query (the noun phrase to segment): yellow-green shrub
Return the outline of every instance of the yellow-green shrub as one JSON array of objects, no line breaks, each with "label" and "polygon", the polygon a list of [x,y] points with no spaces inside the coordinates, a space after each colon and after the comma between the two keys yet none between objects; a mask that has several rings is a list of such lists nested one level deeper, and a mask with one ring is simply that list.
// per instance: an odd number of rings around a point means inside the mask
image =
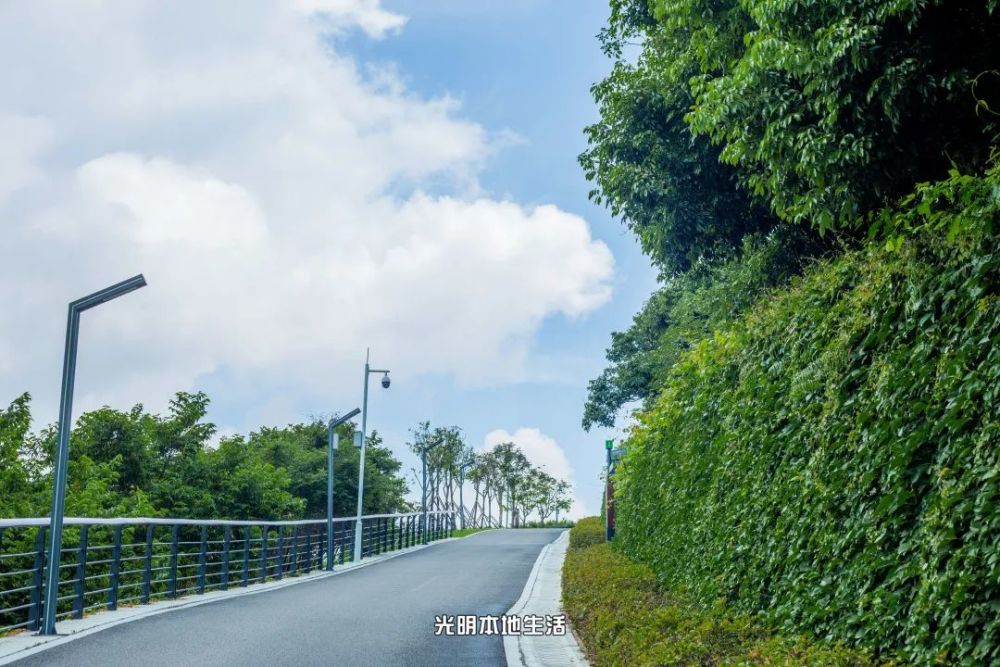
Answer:
[{"label": "yellow-green shrub", "polygon": [[569,545],[570,548],[582,548],[605,541],[605,529],[602,520],[598,517],[586,517],[578,521],[574,527],[570,530]]},{"label": "yellow-green shrub", "polygon": [[608,543],[568,550],[563,572],[563,604],[594,665],[613,667],[732,665],[781,665],[809,667],[868,667],[878,664],[857,651],[814,644],[802,639],[791,640],[769,637],[768,632],[745,616],[733,616],[720,604],[704,609],[660,587],[652,571],[613,551]]}]

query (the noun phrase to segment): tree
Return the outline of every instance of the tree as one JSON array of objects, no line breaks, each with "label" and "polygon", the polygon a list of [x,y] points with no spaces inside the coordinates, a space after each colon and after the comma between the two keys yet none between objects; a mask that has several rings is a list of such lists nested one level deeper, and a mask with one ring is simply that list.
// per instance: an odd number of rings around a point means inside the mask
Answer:
[{"label": "tree", "polygon": [[[213,448],[215,425],[205,420],[209,401],[205,394],[177,393],[166,416],[148,414],[140,404],[125,412],[106,407],[82,414],[70,436],[67,513],[88,516],[168,516],[186,518],[248,519],[276,520],[320,517],[326,514],[326,420],[318,419],[281,428],[263,428],[245,437],[237,435],[221,439]],[[39,516],[47,513],[51,490],[51,473],[57,433],[54,426],[45,427],[37,434],[30,433],[30,397],[25,393],[0,414],[0,516]],[[364,513],[389,513],[405,508],[406,483],[398,474],[401,465],[375,432],[369,435]],[[355,515],[359,451],[352,446],[352,423],[340,425],[341,443],[335,458],[335,511],[341,516]]]},{"label": "tree", "polygon": [[786,226],[776,229],[766,238],[745,238],[740,255],[725,261],[700,262],[685,273],[666,279],[634,318],[632,326],[624,332],[612,332],[612,344],[605,352],[610,365],[596,378],[589,383],[582,424],[587,431],[594,425],[613,427],[619,411],[627,404],[638,400],[643,406],[657,395],[664,382],[669,378],[669,369],[681,355],[698,341],[736,319],[767,291],[785,284],[802,270],[804,258],[819,252],[815,237],[798,229]]},{"label": "tree", "polygon": [[[728,257],[738,250],[744,235],[769,231],[777,220],[765,207],[755,204],[741,188],[736,170],[719,162],[720,151],[704,136],[694,136],[684,118],[694,101],[687,81],[703,69],[696,51],[683,31],[664,31],[641,2],[613,0],[610,27],[599,35],[605,52],[616,59],[611,74],[591,89],[600,111],[600,121],[585,128],[589,147],[579,158],[587,179],[596,184],[590,195],[595,202],[604,204],[634,232],[645,253],[666,276],[685,271],[701,259]],[[635,63],[623,56],[623,45],[632,38],[643,39],[643,49]]]},{"label": "tree", "polygon": [[21,453],[25,446],[31,424],[30,405],[30,394],[24,393],[13,401],[7,409],[0,412],[0,500],[0,518],[23,516],[32,506],[32,486],[28,471],[21,459]]},{"label": "tree", "polygon": [[[944,178],[951,168],[974,173],[983,171],[1000,128],[1000,117],[989,108],[998,102],[986,85],[996,86],[1000,23],[996,0],[949,2],[942,0],[844,0],[806,3],[799,0],[772,0],[731,6],[743,27],[728,35],[729,52],[719,63],[722,67],[703,68],[693,79],[694,106],[689,118],[693,130],[722,146],[721,160],[738,168],[743,182],[783,220],[808,224],[821,231],[855,228],[860,216],[893,202],[912,190],[914,183]],[[695,15],[694,6],[718,3],[683,0],[656,0],[656,23],[672,34],[686,34],[704,19]],[[708,27],[716,32],[724,21],[713,14]],[[711,54],[713,43],[700,51]]]}]

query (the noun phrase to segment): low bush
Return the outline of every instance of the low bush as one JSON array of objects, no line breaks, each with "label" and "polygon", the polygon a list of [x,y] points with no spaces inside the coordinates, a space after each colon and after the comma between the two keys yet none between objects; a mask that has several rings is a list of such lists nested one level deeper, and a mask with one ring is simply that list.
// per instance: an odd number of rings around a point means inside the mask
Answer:
[{"label": "low bush", "polygon": [[754,623],[749,617],[730,614],[722,603],[703,609],[679,595],[670,593],[660,586],[651,570],[614,551],[607,542],[574,548],[568,551],[563,571],[563,605],[593,664],[601,667],[690,666],[715,665],[869,667],[879,664],[858,651],[836,646],[821,646],[801,638],[791,640],[770,636],[766,629]]},{"label": "low bush", "polygon": [[579,520],[574,527],[570,530],[569,545],[570,548],[582,548],[605,541],[605,530],[602,520],[598,517],[588,517]]}]

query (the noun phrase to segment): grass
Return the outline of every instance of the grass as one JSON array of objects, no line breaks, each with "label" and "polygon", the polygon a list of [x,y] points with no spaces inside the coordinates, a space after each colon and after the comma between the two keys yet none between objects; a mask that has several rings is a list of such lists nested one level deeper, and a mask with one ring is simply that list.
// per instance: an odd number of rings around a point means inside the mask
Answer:
[{"label": "grass", "polygon": [[483,532],[492,529],[490,528],[466,528],[464,529],[457,529],[452,532],[452,536],[457,538],[461,537],[465,537],[479,532]]},{"label": "grass", "polygon": [[721,601],[707,609],[693,603],[680,593],[662,585],[648,567],[634,562],[612,549],[609,543],[597,539],[593,527],[597,520],[580,520],[571,533],[570,546],[563,569],[563,605],[584,646],[591,664],[607,667],[683,666],[838,667],[875,667],[893,664],[876,661],[862,652],[841,646],[822,643],[808,637],[777,637],[752,617],[732,613]]}]

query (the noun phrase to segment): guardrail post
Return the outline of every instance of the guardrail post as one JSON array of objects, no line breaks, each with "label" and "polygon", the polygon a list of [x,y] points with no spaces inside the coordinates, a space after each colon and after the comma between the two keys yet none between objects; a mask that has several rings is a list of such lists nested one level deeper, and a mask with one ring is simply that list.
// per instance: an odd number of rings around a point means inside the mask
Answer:
[{"label": "guardrail post", "polygon": [[227,524],[224,528],[224,537],[222,561],[221,583],[220,584],[221,590],[228,590],[229,578],[230,557],[231,535],[231,527]]},{"label": "guardrail post", "polygon": [[308,529],[306,531],[306,552],[305,565],[304,569],[305,573],[309,573],[312,568],[312,531]]},{"label": "guardrail post", "polygon": [[298,548],[298,526],[294,526],[292,530],[292,541],[289,574],[293,576],[297,574],[299,553]]},{"label": "guardrail post", "polygon": [[279,581],[283,578],[284,568],[284,527],[280,525],[277,529],[278,536],[277,553],[277,564],[276,577]]},{"label": "guardrail post", "polygon": [[205,590],[207,545],[207,525],[202,525],[200,533],[200,541],[198,563],[197,584],[198,594],[203,594]]},{"label": "guardrail post", "polygon": [[116,610],[118,599],[122,535],[123,525],[115,525],[113,533],[113,544],[110,583],[108,594],[108,602],[107,606],[108,610]]},{"label": "guardrail post", "polygon": [[387,549],[388,543],[388,525],[389,523],[388,518],[381,518],[381,534],[380,553],[383,553],[389,549]]},{"label": "guardrail post", "polygon": [[30,600],[28,630],[39,630],[42,613],[41,604],[45,565],[46,561],[45,552],[45,538],[46,526],[40,526],[37,530],[35,544],[35,550]]},{"label": "guardrail post", "polygon": [[250,542],[252,527],[246,525],[243,529],[244,548],[243,546],[243,561],[241,577],[241,587],[245,587],[248,585],[249,575]]},{"label": "guardrail post", "polygon": [[143,604],[147,604],[150,600],[151,592],[152,563],[153,542],[154,534],[154,526],[151,524],[146,527],[145,546],[141,595],[141,600]]},{"label": "guardrail post", "polygon": [[260,581],[263,582],[266,580],[267,570],[267,564],[268,540],[267,536],[268,528],[266,525],[261,527],[261,535],[262,545],[260,555]]},{"label": "guardrail post", "polygon": [[72,617],[78,619],[83,618],[83,611],[86,587],[86,582],[85,580],[86,572],[88,541],[89,526],[85,525],[80,527],[80,535],[78,547],[76,575],[75,579],[74,588],[75,597],[74,597]]},{"label": "guardrail post", "polygon": [[171,544],[169,568],[169,573],[168,596],[172,598],[177,598],[177,578],[178,556],[179,526],[173,524],[171,532]]},{"label": "guardrail post", "polygon": [[349,525],[345,522],[341,529],[341,541],[340,564],[343,565],[345,561],[347,548],[350,546],[352,555],[353,558],[353,544],[350,543],[353,538],[353,530],[348,535],[349,529]]}]

